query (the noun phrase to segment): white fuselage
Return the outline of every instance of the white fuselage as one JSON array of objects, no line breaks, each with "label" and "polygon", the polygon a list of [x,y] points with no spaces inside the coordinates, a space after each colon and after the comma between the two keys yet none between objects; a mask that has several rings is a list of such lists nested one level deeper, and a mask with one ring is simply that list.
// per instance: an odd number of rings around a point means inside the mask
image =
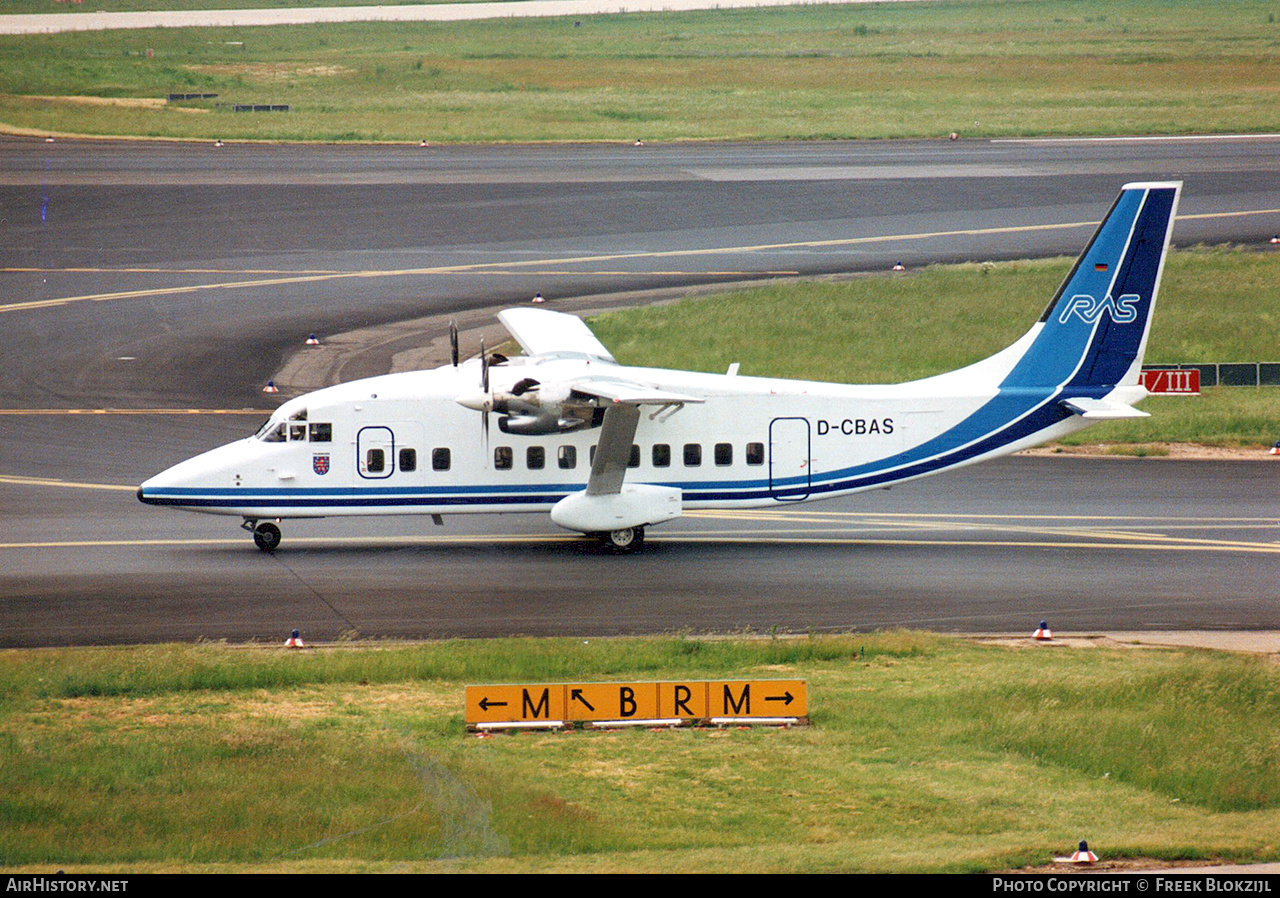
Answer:
[{"label": "white fuselage", "polygon": [[[357,514],[437,514],[545,511],[587,483],[599,427],[535,436],[508,434],[494,425],[485,436],[479,415],[455,400],[478,382],[478,364],[380,376],[324,389],[284,403],[257,435],[199,455],[156,476],[141,486],[147,502],[249,518],[289,518]],[[645,408],[634,436],[636,464],[627,471],[626,482],[671,486],[682,490],[683,508],[758,507],[829,497],[884,486],[999,455],[1072,432],[1087,423],[1067,413],[997,436],[972,423],[1000,395],[987,371],[975,366],[935,378],[894,386],[862,386],[625,367],[598,360],[518,358],[490,369],[496,385],[534,374],[543,382],[584,373],[607,377],[612,370],[655,387],[702,398],[704,403]],[[1049,388],[1042,395],[1014,397],[1029,409],[1042,408],[1055,393]]]}]

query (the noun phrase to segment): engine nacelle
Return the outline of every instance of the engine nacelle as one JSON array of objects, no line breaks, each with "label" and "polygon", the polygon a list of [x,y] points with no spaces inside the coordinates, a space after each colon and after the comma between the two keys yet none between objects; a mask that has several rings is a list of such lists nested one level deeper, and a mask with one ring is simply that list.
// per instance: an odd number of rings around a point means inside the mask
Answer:
[{"label": "engine nacelle", "polygon": [[498,423],[499,428],[503,433],[531,436],[570,432],[584,427],[588,422],[580,418],[563,417],[553,414],[544,415],[505,415],[499,418]]}]

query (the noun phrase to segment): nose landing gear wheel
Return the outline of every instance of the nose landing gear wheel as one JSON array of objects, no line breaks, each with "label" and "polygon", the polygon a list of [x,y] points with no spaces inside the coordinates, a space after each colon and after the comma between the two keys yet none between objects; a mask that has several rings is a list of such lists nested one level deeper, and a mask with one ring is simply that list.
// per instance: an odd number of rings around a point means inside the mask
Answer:
[{"label": "nose landing gear wheel", "polygon": [[598,534],[603,546],[617,552],[624,553],[634,552],[642,546],[644,539],[644,527],[623,528]]},{"label": "nose landing gear wheel", "polygon": [[258,524],[254,529],[253,534],[254,541],[258,548],[265,552],[272,552],[279,546],[282,537],[280,529],[273,523],[267,522]]}]

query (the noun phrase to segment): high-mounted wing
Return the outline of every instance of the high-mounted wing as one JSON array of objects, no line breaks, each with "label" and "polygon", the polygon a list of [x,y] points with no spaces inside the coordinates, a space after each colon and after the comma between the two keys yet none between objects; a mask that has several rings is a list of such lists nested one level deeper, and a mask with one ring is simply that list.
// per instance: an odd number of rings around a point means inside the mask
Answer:
[{"label": "high-mounted wing", "polygon": [[606,400],[616,404],[643,405],[670,405],[705,402],[702,398],[660,390],[637,383],[616,379],[592,378],[577,378],[569,383],[574,393]]},{"label": "high-mounted wing", "polygon": [[498,314],[499,320],[517,341],[527,355],[535,356],[561,352],[581,353],[608,361],[615,361],[609,351],[595,336],[581,319],[573,315],[542,309],[528,309],[519,308],[504,310]]}]

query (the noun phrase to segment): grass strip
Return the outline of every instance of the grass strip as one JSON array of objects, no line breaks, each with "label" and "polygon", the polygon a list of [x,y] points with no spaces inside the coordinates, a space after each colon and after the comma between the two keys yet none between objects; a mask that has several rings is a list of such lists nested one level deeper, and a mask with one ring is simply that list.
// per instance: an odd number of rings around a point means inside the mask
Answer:
[{"label": "grass strip", "polygon": [[[364,23],[266,28],[172,29],[0,37],[0,123],[37,132],[237,139],[344,141],[601,141],[939,137],[955,130],[965,136],[1168,134],[1280,131],[1280,106],[1271,101],[1280,87],[1280,27],[1272,0],[958,0],[947,2],[610,15],[455,23]],[[217,100],[155,105],[103,106],[76,98],[157,99],[171,92],[216,92]],[[233,113],[234,104],[290,104],[289,113]]]},{"label": "grass strip", "polygon": [[[215,644],[3,652],[0,714],[0,860],[6,867],[279,870],[981,871],[1041,863],[1085,838],[1106,858],[1274,860],[1280,855],[1280,738],[1272,724],[1280,710],[1280,669],[1264,660],[1208,651],[984,646],[921,632],[804,637],[503,640],[294,651]],[[466,736],[462,721],[462,688],[467,682],[649,679],[668,676],[803,677],[809,681],[812,727],[789,731],[736,729]]]}]

